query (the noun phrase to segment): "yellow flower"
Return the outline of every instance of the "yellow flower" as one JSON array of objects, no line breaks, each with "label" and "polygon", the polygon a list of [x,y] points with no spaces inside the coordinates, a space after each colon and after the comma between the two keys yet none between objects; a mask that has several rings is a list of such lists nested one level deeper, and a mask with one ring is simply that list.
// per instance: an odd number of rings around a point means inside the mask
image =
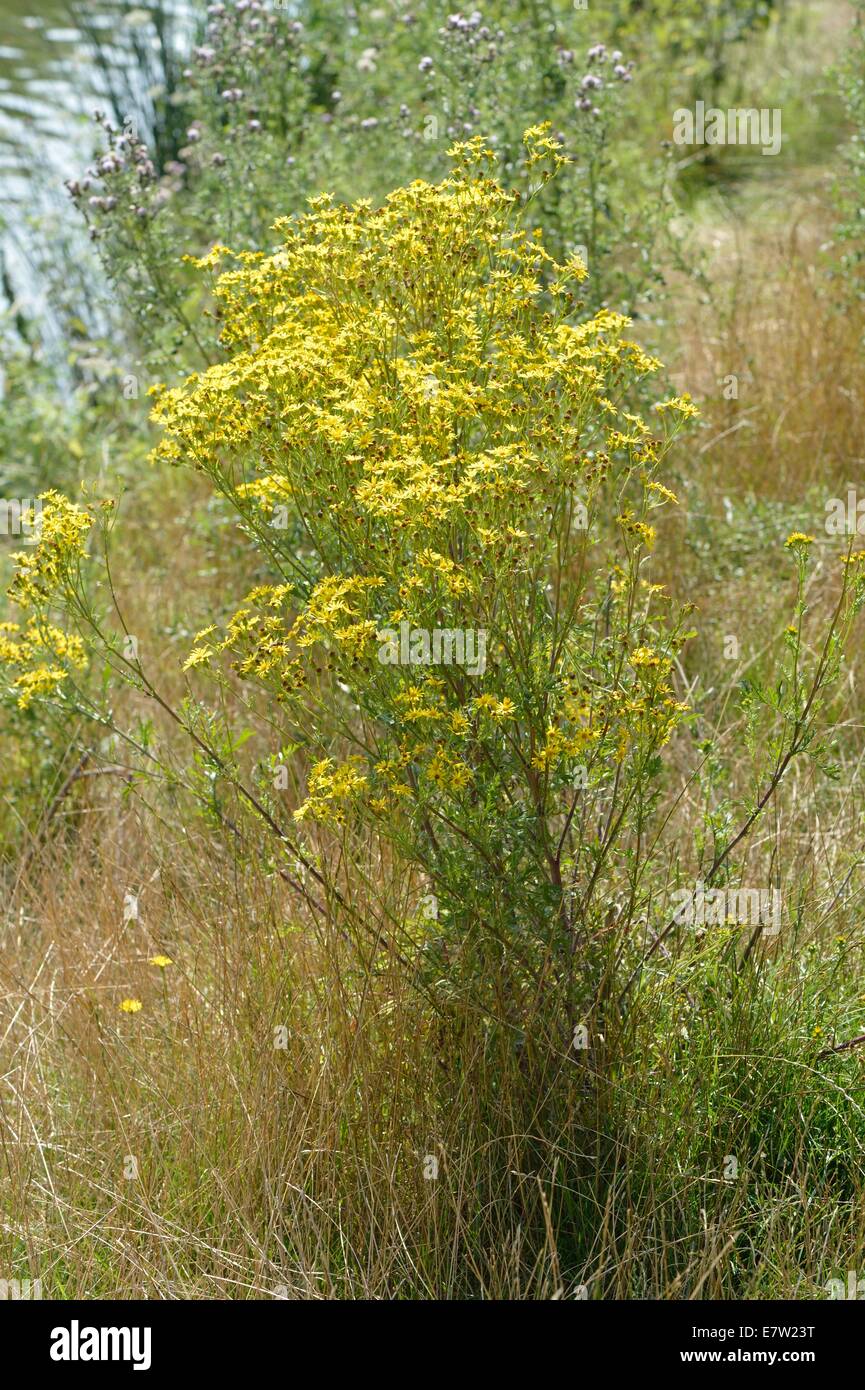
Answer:
[{"label": "yellow flower", "polygon": [[119,1009],[124,1012],[132,1014],[139,1012],[143,1006],[141,1001],[136,999],[128,998],[120,1002]]},{"label": "yellow flower", "polygon": [[678,498],[669,488],[657,481],[652,480],[647,483],[648,490],[655,492],[660,496],[678,506]]},{"label": "yellow flower", "polygon": [[192,649],[181,667],[183,672],[205,663],[213,654],[214,649],[208,645],[202,645]]},{"label": "yellow flower", "polygon": [[512,700],[506,696],[500,700],[494,695],[487,693],[475,698],[474,703],[477,709],[485,711],[496,721],[513,718],[515,714],[515,706]]},{"label": "yellow flower", "polygon": [[149,963],[154,966],[159,967],[163,969],[173,964],[172,959],[163,954],[157,954],[149,959]]},{"label": "yellow flower", "polygon": [[225,257],[232,254],[228,248],[217,243],[203,256],[197,258],[187,254],[182,257],[183,261],[188,262],[200,269],[215,269]]},{"label": "yellow flower", "polygon": [[801,532],[793,532],[788,538],[785,543],[785,547],[794,548],[797,546],[806,546],[814,543],[815,538]]},{"label": "yellow flower", "polygon": [[357,797],[367,786],[367,778],[359,773],[358,766],[361,761],[357,756],[338,767],[330,758],[322,759],[312,767],[309,775],[307,800],[292,814],[298,823],[308,818],[319,821],[340,824],[345,820],[344,808],[340,803],[349,801]]},{"label": "yellow flower", "polygon": [[638,537],[650,550],[653,546],[656,536],[656,532],[654,527],[634,517],[629,511],[616,517],[617,522],[626,531]]},{"label": "yellow flower", "polygon": [[473,778],[471,769],[459,759],[453,758],[442,748],[438,747],[427,769],[427,776],[433,784],[443,790],[458,792],[465,790]]},{"label": "yellow flower", "polygon": [[699,416],[699,410],[687,392],[664,402],[660,402],[655,405],[655,410],[660,413],[670,411],[679,415],[684,419],[693,418]]},{"label": "yellow flower", "polygon": [[659,667],[667,664],[666,659],[662,657],[651,648],[647,647],[639,647],[632,652],[630,658],[631,664],[636,668],[655,667]]}]

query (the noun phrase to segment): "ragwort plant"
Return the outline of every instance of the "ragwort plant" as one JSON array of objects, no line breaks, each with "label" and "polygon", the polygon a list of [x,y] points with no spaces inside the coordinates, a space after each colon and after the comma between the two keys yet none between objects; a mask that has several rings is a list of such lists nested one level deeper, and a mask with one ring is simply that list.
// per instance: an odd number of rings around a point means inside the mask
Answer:
[{"label": "ragwort plant", "polygon": [[[314,198],[310,212],[276,224],[284,245],[272,254],[215,248],[196,265],[217,275],[212,289],[226,360],[157,393],[155,417],[166,429],[155,459],[205,473],[254,544],[259,580],[237,611],[200,632],[185,667],[263,694],[273,753],[244,800],[323,888],[336,886],[327,861],[333,846],[367,823],[418,872],[435,909],[411,923],[398,950],[427,979],[463,980],[474,990],[507,972],[505,1017],[516,1023],[527,1001],[561,989],[568,1029],[609,989],[611,959],[596,928],[620,924],[613,961],[635,964],[619,933],[661,909],[674,882],[654,886],[652,815],[663,784],[662,750],[689,711],[674,689],[687,612],[673,613],[650,573],[656,510],[677,500],[660,475],[670,438],[695,409],[687,396],[657,404],[652,428],[628,406],[638,382],[660,365],[624,335],[628,321],[607,309],[582,318],[574,294],[586,272],[578,256],[557,264],[528,222],[529,201],[505,190],[485,172],[494,155],[477,137],[454,147],[455,173],[437,186],[416,182],[391,194],[380,208]],[[695,864],[707,885],[729,881],[736,857],[795,757],[821,753],[816,727],[825,688],[835,680],[862,586],[860,557],[852,556],[821,655],[808,662],[802,629],[808,538],[794,535],[787,546],[799,559],[799,601],[785,641],[791,668],[777,685],[743,689],[754,754],[754,795],[741,805],[707,804]],[[58,597],[104,643],[127,677],[158,700],[158,690],[96,615],[82,578],[83,536],[105,507],[89,512],[53,495],[46,499],[44,542],[22,557],[10,595],[30,616],[25,638],[7,642],[18,703],[57,693],[84,658],[50,621]],[[236,738],[193,700],[172,716],[193,734],[206,781],[241,781]],[[525,176],[540,193],[565,159],[544,125],[525,132]],[[291,814],[283,796],[301,760],[306,783]],[[47,634],[56,660],[38,661],[38,644]],[[649,947],[649,957],[675,932],[672,921]]]},{"label": "ragwort plant", "polygon": [[[640,837],[656,796],[663,748],[686,711],[671,683],[671,665],[687,634],[648,575],[655,509],[676,500],[658,475],[670,437],[694,408],[686,397],[661,406],[655,430],[627,407],[634,383],[658,365],[625,336],[627,319],[606,310],[580,322],[572,291],[586,273],[578,257],[558,265],[525,222],[525,208],[484,171],[492,153],[478,138],[454,147],[455,173],[436,187],[417,181],[376,208],[316,198],[309,213],[277,224],[284,243],[274,255],[212,251],[198,265],[223,268],[213,287],[229,359],[160,394],[155,414],[166,429],[156,459],[201,469],[242,518],[270,574],[227,621],[201,631],[186,663],[228,682],[227,657],[235,675],[268,691],[275,749],[302,749],[308,766],[306,793],[292,818],[321,874],[329,875],[323,827],[335,843],[366,821],[420,871],[437,911],[415,921],[399,947],[425,978],[463,982],[480,997],[495,980],[499,1015],[517,1028],[536,991],[564,990],[563,1024],[573,1029],[588,1003],[590,921],[610,903],[615,846]],[[526,161],[540,189],[564,157],[544,126],[526,132]]]},{"label": "ragwort plant", "polygon": [[[221,271],[212,287],[226,360],[157,395],[158,459],[202,473],[249,537],[256,584],[235,612],[215,614],[185,660],[200,695],[172,713],[197,749],[185,782],[241,845],[251,825],[272,848],[262,856],[318,912],[323,903],[362,949],[363,968],[340,986],[360,994],[398,967],[452,1029],[442,1028],[432,1080],[444,1123],[470,1093],[475,1126],[464,1140],[469,1163],[482,1151],[490,1170],[473,1185],[481,1212],[500,1206],[541,1240],[549,1216],[569,1278],[597,1263],[597,1211],[617,1207],[604,1239],[625,1243],[642,1176],[657,1172],[657,1136],[647,1133],[633,1095],[662,1098],[669,1127],[670,1067],[685,1068],[691,1038],[705,1046],[714,1126],[705,1148],[680,1155],[697,1166],[686,1199],[669,1209],[670,1279],[687,1281],[703,1237],[701,1191],[712,1182],[717,1230],[739,1218],[735,1195],[708,1176],[717,1149],[765,1156],[767,1182],[784,1182],[795,1125],[771,1120],[782,1038],[746,1005],[755,970],[771,993],[756,935],[722,927],[701,942],[670,915],[669,893],[693,872],[714,887],[733,882],[749,835],[800,754],[826,761],[818,726],[863,589],[862,556],[848,554],[840,593],[823,637],[808,631],[809,537],[795,532],[786,545],[798,578],[793,620],[781,640],[781,672],[743,688],[753,779],[743,799],[721,802],[710,780],[695,849],[663,840],[664,825],[702,770],[667,779],[664,749],[675,737],[685,754],[691,714],[677,691],[688,614],[673,612],[651,575],[657,509],[676,503],[662,476],[669,440],[694,408],[686,396],[662,403],[651,425],[630,407],[629,395],[656,364],[626,337],[626,320],[608,310],[586,317],[576,296],[584,270],[578,259],[558,265],[526,218],[533,210],[489,176],[490,152],[477,139],[454,148],[455,173],[437,186],[416,182],[376,207],[317,198],[308,213],[280,223],[281,248],[271,255],[215,249],[198,268]],[[65,609],[132,683],[167,708],[149,672],[114,639],[88,591],[88,531],[102,517],[108,543],[115,513],[46,497],[41,542],[20,556],[12,593],[22,619],[5,652],[18,702],[51,701],[111,722],[77,681],[82,649],[65,639],[57,609]],[[345,882],[377,837],[383,866],[402,873],[417,907],[401,917],[389,884],[387,913],[351,905]],[[241,694],[269,735],[271,754],[250,765],[242,730],[224,728],[222,711]],[[526,133],[526,172],[541,189],[563,157],[557,143],[539,127]],[[537,1172],[550,1187],[550,1211],[503,1193],[511,1172]],[[760,1050],[761,1112],[745,1135],[735,1099]],[[629,1287],[653,1286],[642,1255]],[[480,1215],[469,1237],[492,1249]],[[246,802],[248,819],[237,818],[230,791]],[[114,601],[109,565],[101,594]],[[815,1076],[819,1039],[807,1057]]]},{"label": "ragwort plant", "polygon": [[[210,273],[226,360],[156,393],[155,417],[165,428],[155,459],[204,473],[253,543],[259,580],[238,609],[200,631],[184,666],[245,692],[272,744],[254,783],[240,765],[241,739],[200,699],[174,711],[96,613],[81,576],[82,531],[115,513],[49,498],[46,542],[23,560],[11,595],[45,624],[57,592],[123,671],[192,735],[197,761],[186,781],[221,819],[217,785],[233,785],[278,847],[289,882],[343,905],[339,884],[363,824],[399,853],[419,908],[374,945],[394,952],[426,988],[467,997],[519,1038],[539,1002],[558,1023],[560,1045],[589,1022],[599,1034],[614,1021],[610,1001],[624,967],[622,1006],[655,954],[681,931],[675,918],[650,928],[688,867],[661,871],[656,803],[665,790],[663,749],[689,712],[675,688],[688,611],[674,613],[650,573],[657,510],[677,500],[660,476],[669,441],[695,408],[686,396],[657,404],[652,427],[629,407],[629,394],[659,365],[625,335],[627,320],[607,309],[585,318],[574,293],[586,272],[578,257],[557,264],[526,217],[531,205],[490,178],[491,152],[478,137],[454,147],[455,173],[437,186],[415,181],[378,207],[314,198],[310,212],[278,223],[283,246],[272,255],[215,248],[196,265]],[[822,754],[817,732],[825,688],[836,680],[862,587],[860,557],[851,556],[823,652],[811,657],[802,633],[808,537],[787,543],[798,562],[799,602],[784,641],[789,669],[776,684],[743,688],[753,754],[753,792],[741,803],[720,804],[710,784],[693,867],[710,887],[733,881],[736,857],[796,757]],[[525,172],[541,190],[565,159],[545,126],[525,135]],[[70,671],[20,656],[15,683],[26,700],[59,691]],[[111,722],[79,691],[79,712]],[[716,756],[708,745],[686,788]],[[65,563],[53,543],[69,534]]]}]

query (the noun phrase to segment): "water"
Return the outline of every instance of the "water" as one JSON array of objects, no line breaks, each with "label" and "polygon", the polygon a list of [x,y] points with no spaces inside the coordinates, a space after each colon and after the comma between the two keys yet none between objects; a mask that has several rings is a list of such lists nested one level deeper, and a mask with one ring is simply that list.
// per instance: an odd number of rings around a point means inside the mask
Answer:
[{"label": "water", "polygon": [[94,148],[93,110],[101,107],[116,124],[131,118],[143,133],[152,132],[159,99],[177,86],[182,61],[204,1],[164,0],[137,5],[121,0],[0,0],[0,256],[15,290],[27,298],[30,310],[40,294],[29,249],[33,218],[71,218],[62,180],[78,175]]},{"label": "water", "polygon": [[202,0],[156,0],[136,5],[123,0],[0,0],[0,179],[17,178],[33,166],[27,163],[35,154],[51,158],[77,134],[96,105],[106,105],[116,115],[138,116],[147,127],[153,115],[153,100],[177,83],[181,56],[205,10]]},{"label": "water", "polygon": [[76,113],[80,113],[90,83],[87,62],[82,49],[79,31],[70,26],[68,6],[61,0],[41,0],[41,15],[32,14],[30,0],[0,0],[0,180],[5,196],[22,196],[26,189],[33,158],[54,150],[69,138]]}]

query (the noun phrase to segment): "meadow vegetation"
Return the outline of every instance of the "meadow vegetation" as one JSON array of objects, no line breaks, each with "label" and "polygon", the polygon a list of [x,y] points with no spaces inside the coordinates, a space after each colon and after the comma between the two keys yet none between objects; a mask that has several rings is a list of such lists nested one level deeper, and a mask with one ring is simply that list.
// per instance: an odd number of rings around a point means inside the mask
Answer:
[{"label": "meadow vegetation", "polygon": [[[59,1298],[815,1298],[865,1260],[865,977],[862,651],[865,553],[859,534],[828,534],[825,507],[861,484],[865,326],[862,292],[863,45],[857,8],[792,0],[486,2],[459,14],[445,5],[302,3],[291,9],[231,2],[207,6],[158,131],[135,129],[118,103],[95,121],[93,166],[69,175],[69,213],[92,286],[86,300],[54,296],[56,351],[11,312],[3,321],[2,495],[33,500],[26,537],[3,541],[0,695],[3,909],[0,957],[0,1269]],[[782,111],[781,152],[672,143],[673,112],[696,102]],[[736,912],[755,890],[780,904],[780,919]]]}]

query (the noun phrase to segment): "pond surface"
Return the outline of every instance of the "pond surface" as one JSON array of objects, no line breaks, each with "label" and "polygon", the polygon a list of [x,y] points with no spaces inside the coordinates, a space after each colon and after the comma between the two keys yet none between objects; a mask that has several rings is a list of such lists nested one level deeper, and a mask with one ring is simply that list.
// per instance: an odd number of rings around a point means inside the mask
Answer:
[{"label": "pond surface", "polygon": [[[9,217],[8,200],[23,200],[34,177],[43,177],[47,166],[56,164],[59,170],[71,147],[80,141],[86,113],[92,109],[99,92],[98,72],[83,31],[75,21],[75,9],[63,0],[39,0],[38,6],[31,0],[0,0],[0,187]],[[90,22],[104,23],[106,18],[95,9]]]},{"label": "pond surface", "polygon": [[204,0],[164,0],[136,5],[123,0],[0,0],[0,255],[17,289],[38,293],[28,255],[28,230],[32,214],[60,216],[65,220],[71,213],[62,180],[78,175],[92,154],[94,140],[93,111],[100,107],[117,123],[127,116],[147,130],[153,102],[164,90],[166,56],[173,62],[188,44],[197,18],[204,14]]},{"label": "pond surface", "polygon": [[92,143],[91,116],[99,105],[110,115],[138,118],[146,129],[152,101],[164,92],[166,63],[177,64],[179,54],[188,46],[197,18],[204,17],[204,1],[162,0],[136,5],[123,0],[0,0],[0,191],[4,201],[25,196],[29,185],[54,167],[65,174],[74,155],[83,148],[86,156]]}]

